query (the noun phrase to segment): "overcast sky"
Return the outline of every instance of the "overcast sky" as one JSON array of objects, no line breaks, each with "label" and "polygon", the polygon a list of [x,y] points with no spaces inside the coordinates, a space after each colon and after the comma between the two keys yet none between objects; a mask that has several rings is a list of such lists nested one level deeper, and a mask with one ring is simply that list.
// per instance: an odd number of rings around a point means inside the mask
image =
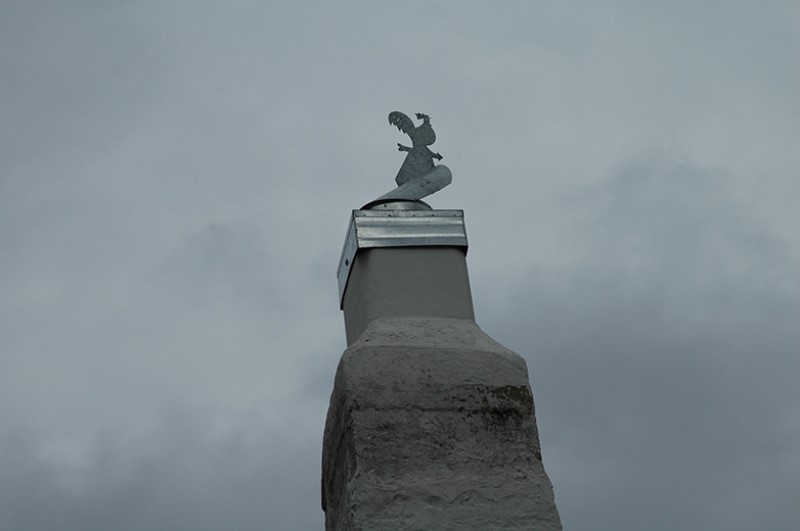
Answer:
[{"label": "overcast sky", "polygon": [[525,356],[530,369],[544,458],[566,530],[799,530],[800,526],[800,265],[800,6],[797,2],[689,1],[479,2],[1,1],[0,6],[0,530],[321,530],[319,491],[322,432],[335,369],[345,343],[335,272],[351,210],[388,191],[404,156],[394,145],[408,139],[386,122],[389,111],[429,113],[454,184],[427,200],[436,208],[464,208],[470,244],[468,260],[478,324],[495,339]]}]

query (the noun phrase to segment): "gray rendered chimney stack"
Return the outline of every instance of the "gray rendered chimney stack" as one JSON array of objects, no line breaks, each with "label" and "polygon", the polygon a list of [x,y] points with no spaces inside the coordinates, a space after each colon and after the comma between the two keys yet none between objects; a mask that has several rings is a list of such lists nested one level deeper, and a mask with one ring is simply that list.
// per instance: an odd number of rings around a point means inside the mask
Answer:
[{"label": "gray rendered chimney stack", "polygon": [[339,285],[348,345],[338,367],[325,428],[322,469],[322,507],[326,514],[326,531],[415,530],[560,530],[561,526],[550,481],[543,468],[527,368],[523,358],[491,339],[475,323],[466,262],[467,243],[462,210],[432,210],[422,201],[385,203],[371,210],[354,210],[339,266]]}]

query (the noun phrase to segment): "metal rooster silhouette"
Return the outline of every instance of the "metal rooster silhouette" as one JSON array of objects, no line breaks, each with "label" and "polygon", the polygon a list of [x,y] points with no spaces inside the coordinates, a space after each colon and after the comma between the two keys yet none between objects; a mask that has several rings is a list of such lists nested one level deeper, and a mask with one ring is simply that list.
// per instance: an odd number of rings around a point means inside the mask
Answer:
[{"label": "metal rooster silhouette", "polygon": [[443,157],[438,153],[433,152],[427,147],[435,142],[436,136],[430,122],[430,118],[427,114],[416,113],[416,118],[424,122],[416,127],[410,117],[399,111],[392,111],[388,118],[390,124],[396,126],[401,131],[409,136],[412,142],[412,147],[408,147],[398,143],[398,150],[408,152],[406,157],[395,179],[399,187],[400,186],[434,169],[433,159],[441,160]]},{"label": "metal rooster silhouette", "polygon": [[376,208],[391,209],[399,208],[398,204],[404,204],[404,208],[432,208],[420,200],[448,186],[452,180],[452,174],[444,164],[435,165],[433,159],[442,160],[442,155],[432,152],[428,147],[435,142],[436,136],[430,123],[430,116],[416,112],[416,118],[424,121],[418,128],[407,115],[398,111],[394,111],[389,114],[389,122],[411,138],[412,147],[397,144],[399,150],[408,153],[395,179],[398,187],[363,206],[363,210]]}]

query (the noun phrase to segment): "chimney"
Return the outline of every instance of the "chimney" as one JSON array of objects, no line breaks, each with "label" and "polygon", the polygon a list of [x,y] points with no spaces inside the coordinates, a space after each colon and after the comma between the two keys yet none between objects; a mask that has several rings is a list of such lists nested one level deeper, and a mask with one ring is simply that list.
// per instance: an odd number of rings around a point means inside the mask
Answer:
[{"label": "chimney", "polygon": [[535,416],[534,404],[525,360],[484,333],[475,322],[466,262],[467,242],[463,210],[435,210],[417,197],[391,192],[388,198],[373,202],[352,213],[338,269],[339,292],[348,345],[338,365],[325,427],[322,463],[322,504],[328,531],[388,530],[561,530],[561,525],[551,484],[543,467]]}]

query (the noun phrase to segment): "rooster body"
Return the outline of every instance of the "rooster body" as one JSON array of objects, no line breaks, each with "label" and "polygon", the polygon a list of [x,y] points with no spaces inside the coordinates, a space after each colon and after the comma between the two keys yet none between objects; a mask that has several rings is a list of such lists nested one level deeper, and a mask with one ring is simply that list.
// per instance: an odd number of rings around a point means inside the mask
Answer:
[{"label": "rooster body", "polygon": [[394,111],[389,114],[389,123],[396,126],[401,131],[409,136],[412,142],[412,146],[408,147],[398,143],[398,150],[408,153],[395,179],[398,185],[401,186],[412,179],[430,172],[434,167],[433,159],[442,160],[442,155],[433,152],[427,147],[436,141],[435,133],[430,123],[430,118],[427,114],[416,113],[416,118],[424,121],[421,125],[415,126],[411,118],[399,111]]}]

